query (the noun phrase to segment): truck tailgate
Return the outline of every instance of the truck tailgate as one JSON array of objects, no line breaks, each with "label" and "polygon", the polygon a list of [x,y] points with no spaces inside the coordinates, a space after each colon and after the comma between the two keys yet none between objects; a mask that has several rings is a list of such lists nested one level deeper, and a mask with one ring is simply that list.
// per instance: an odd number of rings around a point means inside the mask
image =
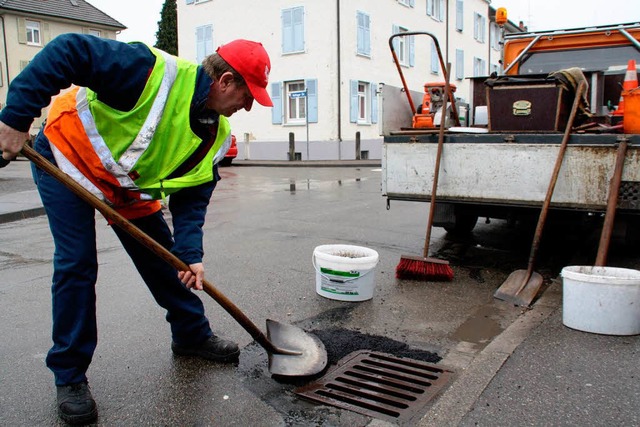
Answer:
[{"label": "truck tailgate", "polygon": [[[539,207],[545,197],[562,138],[561,134],[518,134],[516,139],[513,135],[499,134],[447,134],[443,150],[437,194],[438,200],[474,203]],[[609,184],[614,168],[618,134],[601,135],[572,135],[565,156],[552,199],[552,207],[591,210],[605,210]],[[382,157],[383,175],[383,192],[389,199],[429,201],[432,185],[438,136],[433,135],[393,135],[385,137]],[[640,168],[639,135],[631,135],[622,180],[620,209],[640,209]]]}]

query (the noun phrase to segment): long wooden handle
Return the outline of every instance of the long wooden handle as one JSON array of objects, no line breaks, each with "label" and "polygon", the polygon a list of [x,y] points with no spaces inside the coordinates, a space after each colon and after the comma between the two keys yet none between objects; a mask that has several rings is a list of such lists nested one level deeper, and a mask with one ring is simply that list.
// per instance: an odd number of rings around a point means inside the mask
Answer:
[{"label": "long wooden handle", "polygon": [[[37,152],[26,143],[22,150],[22,154],[40,168],[61,182],[75,194],[100,212],[106,217],[162,259],[180,271],[190,271],[189,266],[153,239],[108,205],[83,187]],[[220,305],[268,352],[279,354],[300,354],[276,347],[266,336],[238,307],[212,284],[204,279],[202,289]]]},{"label": "long wooden handle", "polygon": [[[443,95],[443,104],[439,127],[438,138],[437,153],[436,151],[435,165],[428,219],[425,241],[423,252],[423,257],[427,259],[430,243],[431,233],[435,209],[437,189],[438,185],[440,165],[444,141],[445,121],[446,118],[448,97],[450,84],[449,83],[449,73],[452,65],[448,62],[445,72],[445,89]],[[453,104],[451,108],[455,108]]]},{"label": "long wooden handle", "polygon": [[622,175],[627,149],[627,138],[621,138],[618,147],[614,170],[610,185],[606,212],[602,230],[596,259],[595,266],[606,266],[608,251],[614,223]]},{"label": "long wooden handle", "polygon": [[583,93],[586,87],[586,83],[581,80],[576,90],[574,101],[569,118],[567,122],[563,137],[554,167],[543,205],[540,213],[531,248],[526,275],[521,286],[516,293],[520,293],[524,288],[532,275],[535,261],[547,215],[559,173],[563,162],[564,156],[572,128]]}]

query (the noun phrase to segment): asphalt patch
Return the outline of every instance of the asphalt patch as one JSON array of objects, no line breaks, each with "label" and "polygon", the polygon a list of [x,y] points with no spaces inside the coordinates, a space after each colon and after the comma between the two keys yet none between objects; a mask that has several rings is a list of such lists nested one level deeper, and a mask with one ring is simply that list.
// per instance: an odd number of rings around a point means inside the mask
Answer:
[{"label": "asphalt patch", "polygon": [[370,350],[390,354],[399,357],[403,357],[410,358],[430,363],[436,363],[443,359],[435,353],[419,349],[411,348],[408,344],[385,337],[381,336],[366,334],[357,331],[339,328],[331,328],[323,330],[314,330],[310,332],[317,336],[323,343],[327,351],[328,361],[328,365],[335,364],[349,354],[355,351],[364,350]]}]

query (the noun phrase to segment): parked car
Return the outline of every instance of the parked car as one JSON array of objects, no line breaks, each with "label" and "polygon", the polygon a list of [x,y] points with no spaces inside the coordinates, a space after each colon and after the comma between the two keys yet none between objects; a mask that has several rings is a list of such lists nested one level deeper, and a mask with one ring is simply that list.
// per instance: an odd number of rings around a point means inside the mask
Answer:
[{"label": "parked car", "polygon": [[231,144],[224,158],[220,161],[220,165],[223,166],[230,166],[232,162],[236,157],[238,152],[236,141],[236,136],[232,134],[231,137]]}]

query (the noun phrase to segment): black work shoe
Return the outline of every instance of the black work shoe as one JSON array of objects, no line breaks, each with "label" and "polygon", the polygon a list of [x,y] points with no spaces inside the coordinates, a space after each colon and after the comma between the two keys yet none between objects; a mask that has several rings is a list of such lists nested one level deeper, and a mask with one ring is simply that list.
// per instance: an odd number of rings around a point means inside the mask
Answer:
[{"label": "black work shoe", "polygon": [[208,360],[220,362],[233,362],[237,361],[240,353],[238,345],[231,341],[213,335],[202,343],[194,346],[182,346],[178,345],[174,342],[171,347],[174,354],[182,356],[194,356],[203,358]]},{"label": "black work shoe", "polygon": [[91,423],[96,420],[98,414],[96,404],[92,396],[87,382],[63,386],[57,386],[57,395],[58,413],[61,419],[69,424],[75,425]]}]

